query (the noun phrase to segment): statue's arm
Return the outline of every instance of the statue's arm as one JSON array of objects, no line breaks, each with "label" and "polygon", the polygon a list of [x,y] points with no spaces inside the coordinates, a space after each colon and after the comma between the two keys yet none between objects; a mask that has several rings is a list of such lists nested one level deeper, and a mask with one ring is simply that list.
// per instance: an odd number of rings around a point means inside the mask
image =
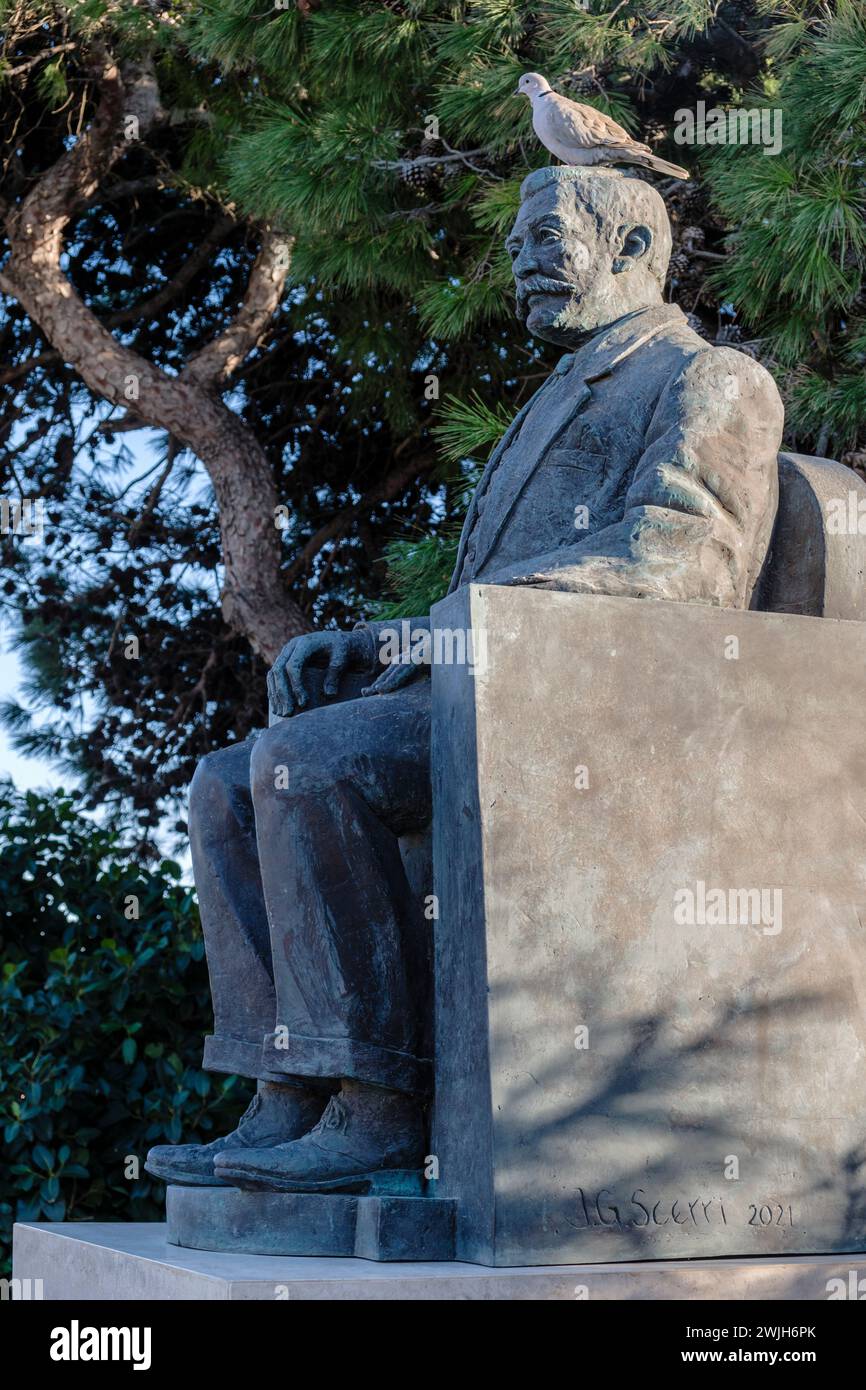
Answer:
[{"label": "statue's arm", "polygon": [[624,517],[583,540],[496,573],[487,582],[530,585],[558,590],[665,599],[733,607],[746,606],[770,539],[778,498],[777,455],[782,436],[783,408],[773,379],[758,363],[733,349],[708,349],[695,355],[663,391],[625,499]]}]

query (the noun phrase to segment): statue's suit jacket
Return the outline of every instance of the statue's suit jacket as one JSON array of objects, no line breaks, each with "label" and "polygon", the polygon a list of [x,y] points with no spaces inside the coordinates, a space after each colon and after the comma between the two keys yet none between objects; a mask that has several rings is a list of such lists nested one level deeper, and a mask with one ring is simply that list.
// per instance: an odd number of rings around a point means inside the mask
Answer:
[{"label": "statue's suit jacket", "polygon": [[567,356],[519,413],[488,461],[475,493],[463,529],[451,591],[467,582],[522,583],[563,590],[687,601],[737,608],[748,607],[768,549],[778,502],[777,455],[782,435],[783,407],[771,375],[749,357],[730,348],[710,346],[691,329],[679,307],[661,304],[626,317]]}]

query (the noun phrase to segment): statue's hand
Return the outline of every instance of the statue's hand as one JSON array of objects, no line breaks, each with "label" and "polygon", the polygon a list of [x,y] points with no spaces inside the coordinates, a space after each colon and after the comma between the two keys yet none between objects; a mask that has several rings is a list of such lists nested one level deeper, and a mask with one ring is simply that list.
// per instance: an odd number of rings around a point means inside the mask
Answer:
[{"label": "statue's hand", "polygon": [[391,664],[368,686],[361,690],[362,698],[390,693],[405,686],[420,676],[429,676],[430,672],[429,666]]},{"label": "statue's hand", "polygon": [[347,669],[362,668],[368,664],[370,656],[370,637],[364,630],[358,630],[347,633],[328,631],[301,635],[290,640],[277,658],[267,677],[268,695],[272,713],[279,717],[287,717],[303,709],[307,703],[307,693],[304,687],[304,671],[310,661],[323,655],[327,658],[327,669],[323,688],[326,695],[337,695],[341,677]]}]

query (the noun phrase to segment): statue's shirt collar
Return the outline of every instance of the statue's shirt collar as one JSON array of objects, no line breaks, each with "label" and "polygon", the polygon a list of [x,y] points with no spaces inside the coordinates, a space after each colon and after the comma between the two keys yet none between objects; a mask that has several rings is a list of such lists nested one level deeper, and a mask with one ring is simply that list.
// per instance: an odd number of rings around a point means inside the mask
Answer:
[{"label": "statue's shirt collar", "polygon": [[573,353],[567,354],[556,364],[555,372],[560,375],[570,371],[574,367],[586,383],[590,384],[606,376],[628,357],[663,331],[684,318],[682,311],[676,304],[660,304],[628,314],[597,333]]}]

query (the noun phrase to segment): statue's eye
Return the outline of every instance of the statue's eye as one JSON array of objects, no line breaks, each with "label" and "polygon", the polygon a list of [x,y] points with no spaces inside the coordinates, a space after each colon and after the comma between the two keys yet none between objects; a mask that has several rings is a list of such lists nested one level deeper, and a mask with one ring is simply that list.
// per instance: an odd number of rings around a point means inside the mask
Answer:
[{"label": "statue's eye", "polygon": [[559,229],[552,227],[544,227],[539,229],[538,234],[538,239],[543,243],[551,243],[561,240],[561,235]]}]

